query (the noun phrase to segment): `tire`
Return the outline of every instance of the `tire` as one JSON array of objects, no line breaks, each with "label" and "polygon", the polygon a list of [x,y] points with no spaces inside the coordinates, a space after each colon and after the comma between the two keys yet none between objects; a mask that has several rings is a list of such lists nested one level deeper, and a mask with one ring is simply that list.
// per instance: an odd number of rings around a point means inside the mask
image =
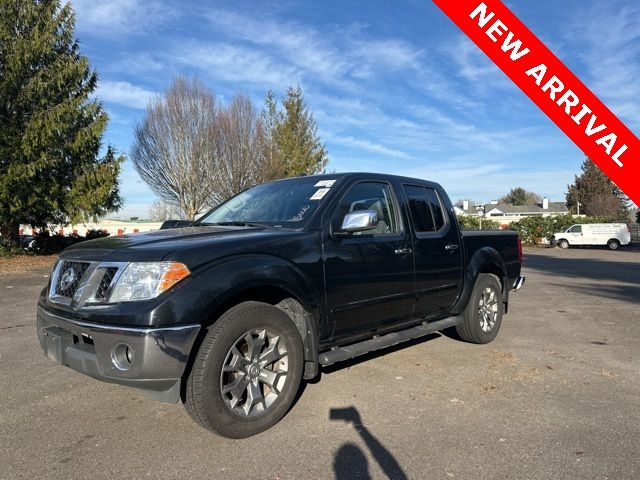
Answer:
[{"label": "tire", "polygon": [[568,249],[569,247],[569,243],[566,239],[562,239],[558,241],[558,247],[562,249]]},{"label": "tire", "polygon": [[616,239],[610,239],[607,243],[607,247],[611,250],[615,250],[619,249],[620,246],[620,242]]},{"label": "tire", "polygon": [[224,313],[216,323],[210,327],[200,346],[187,380],[185,391],[185,407],[190,416],[205,429],[229,438],[243,438],[258,434],[274,425],[287,413],[295,398],[301,382],[304,361],[302,340],[297,328],[286,313],[268,304],[250,301],[241,303]]},{"label": "tire", "polygon": [[490,274],[480,274],[477,279],[468,304],[463,314],[463,322],[456,326],[456,331],[460,338],[465,341],[478,344],[485,344],[494,340],[500,329],[504,307],[502,295],[502,286],[497,276]]}]

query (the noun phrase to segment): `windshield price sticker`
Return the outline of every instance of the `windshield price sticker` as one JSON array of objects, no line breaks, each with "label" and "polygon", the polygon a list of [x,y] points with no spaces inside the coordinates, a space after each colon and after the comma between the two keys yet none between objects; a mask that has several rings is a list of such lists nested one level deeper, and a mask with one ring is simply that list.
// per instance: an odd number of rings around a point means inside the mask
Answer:
[{"label": "windshield price sticker", "polygon": [[324,187],[331,188],[336,181],[337,180],[323,180],[318,182],[313,186],[316,187]]},{"label": "windshield price sticker", "polygon": [[551,51],[499,0],[432,0],[456,25],[609,177],[626,194],[636,203],[640,205],[640,141]]},{"label": "windshield price sticker", "polygon": [[323,198],[329,191],[331,189],[327,188],[319,188],[310,198],[310,200],[319,200]]}]

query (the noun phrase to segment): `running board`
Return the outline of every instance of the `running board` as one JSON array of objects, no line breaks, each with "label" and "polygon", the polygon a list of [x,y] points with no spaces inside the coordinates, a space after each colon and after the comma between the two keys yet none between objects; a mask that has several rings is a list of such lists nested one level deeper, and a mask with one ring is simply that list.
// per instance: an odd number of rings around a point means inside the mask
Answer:
[{"label": "running board", "polygon": [[347,360],[377,350],[388,347],[410,340],[417,338],[457,325],[462,322],[462,316],[454,316],[428,323],[427,321],[420,325],[403,330],[372,338],[368,340],[342,347],[335,348],[319,355],[319,363],[324,366]]}]

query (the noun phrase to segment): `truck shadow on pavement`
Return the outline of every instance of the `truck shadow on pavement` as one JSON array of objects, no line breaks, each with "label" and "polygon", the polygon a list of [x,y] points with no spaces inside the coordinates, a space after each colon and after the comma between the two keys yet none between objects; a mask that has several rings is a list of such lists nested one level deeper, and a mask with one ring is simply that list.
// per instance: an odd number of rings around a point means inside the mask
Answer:
[{"label": "truck shadow on pavement", "polygon": [[[406,480],[407,476],[396,459],[368,429],[362,422],[359,412],[354,406],[344,408],[334,408],[330,410],[329,419],[337,421],[342,421],[352,425],[387,478],[397,480]],[[340,447],[334,457],[333,466],[336,480],[363,480],[372,478],[369,469],[367,457],[360,447],[353,443],[347,442]]]}]

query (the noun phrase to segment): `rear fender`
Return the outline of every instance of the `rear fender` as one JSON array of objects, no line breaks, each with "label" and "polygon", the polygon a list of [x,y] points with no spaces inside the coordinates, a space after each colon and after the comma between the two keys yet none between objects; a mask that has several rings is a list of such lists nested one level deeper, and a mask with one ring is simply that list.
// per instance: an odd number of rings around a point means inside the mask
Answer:
[{"label": "rear fender", "polygon": [[464,285],[463,290],[458,300],[452,309],[452,314],[461,314],[465,310],[474,288],[478,276],[482,273],[488,273],[495,274],[499,279],[502,285],[502,291],[505,308],[508,301],[509,284],[505,262],[500,254],[494,249],[490,247],[483,247],[475,252],[469,261],[465,274]]}]

